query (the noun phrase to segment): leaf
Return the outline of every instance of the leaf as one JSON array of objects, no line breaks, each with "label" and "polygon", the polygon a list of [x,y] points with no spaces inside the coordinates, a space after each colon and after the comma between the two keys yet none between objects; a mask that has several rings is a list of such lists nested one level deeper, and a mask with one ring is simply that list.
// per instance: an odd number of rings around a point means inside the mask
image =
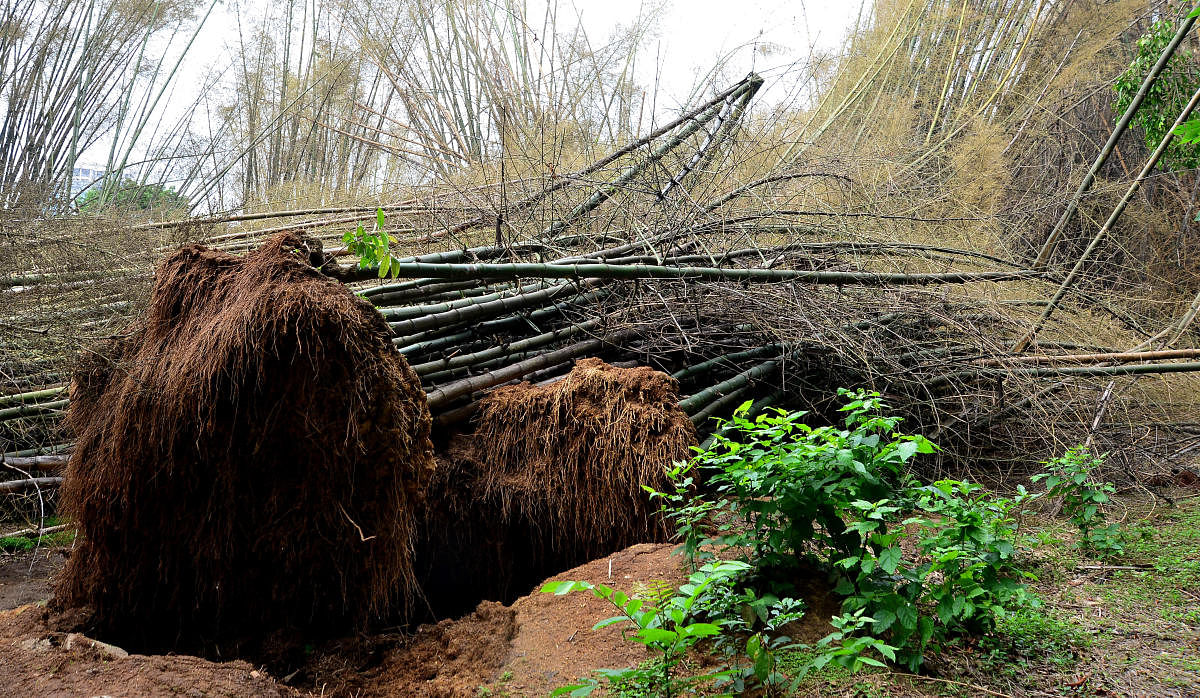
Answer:
[{"label": "leaf", "polygon": [[659,628],[643,628],[637,633],[637,637],[645,644],[669,645],[674,643],[678,639],[679,635],[675,632]]},{"label": "leaf", "polygon": [[[543,585],[543,586],[540,590],[541,593],[553,593],[557,594],[561,593],[565,593],[571,590],[570,587],[575,583],[568,581],[559,581],[555,582],[549,582]],[[567,587],[566,591],[560,592],[563,587]]]},{"label": "leaf", "polygon": [[953,619],[954,615],[954,598],[950,596],[943,596],[936,607],[936,613],[940,621],[945,625],[949,625]]},{"label": "leaf", "polygon": [[720,634],[721,630],[720,626],[710,623],[694,623],[682,628],[682,634],[687,637],[707,637]]},{"label": "leaf", "polygon": [[898,566],[902,560],[902,552],[899,547],[895,546],[886,548],[880,552],[878,557],[880,568],[889,574],[894,574]]},{"label": "leaf", "polygon": [[385,215],[383,209],[381,208],[377,208],[376,221],[377,226],[381,231],[384,227],[385,219]]},{"label": "leaf", "polygon": [[391,259],[390,255],[386,255],[380,260],[378,276],[380,278],[385,278],[387,275],[390,267]]},{"label": "leaf", "polygon": [[897,444],[895,451],[898,455],[901,461],[905,462],[911,458],[919,450],[920,446],[915,441],[906,441]]},{"label": "leaf", "polygon": [[624,616],[612,616],[614,617],[607,618],[598,622],[593,626],[592,630],[598,630],[620,622],[630,620]]},{"label": "leaf", "polygon": [[897,614],[887,609],[877,609],[873,614],[875,621],[873,628],[874,632],[881,633],[889,629],[897,619]]},{"label": "leaf", "polygon": [[919,618],[918,623],[922,644],[927,643],[934,633],[934,626],[932,621],[929,617],[923,616]]}]

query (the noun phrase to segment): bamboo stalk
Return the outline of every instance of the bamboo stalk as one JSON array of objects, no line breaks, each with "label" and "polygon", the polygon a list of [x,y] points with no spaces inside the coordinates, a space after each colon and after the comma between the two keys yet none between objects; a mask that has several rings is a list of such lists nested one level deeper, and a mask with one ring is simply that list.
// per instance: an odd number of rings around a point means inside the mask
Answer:
[{"label": "bamboo stalk", "polygon": [[536,291],[555,289],[566,289],[574,286],[574,284],[563,284],[548,288],[544,282],[540,282],[522,286],[516,289],[503,290],[480,296],[440,303],[423,305],[405,306],[394,308],[382,308],[378,311],[390,322],[436,314],[443,314],[458,309],[482,304],[507,298],[520,297],[531,297]]},{"label": "bamboo stalk", "polygon": [[791,281],[816,284],[877,286],[900,285],[954,284],[1030,280],[1044,278],[1047,273],[1028,270],[1019,270],[1004,272],[887,273],[879,272],[783,270],[763,269],[730,269],[703,267],[668,267],[649,265],[567,264],[516,263],[504,264],[409,264],[392,265],[391,269],[400,277],[424,277],[454,279],[487,279],[554,278],[584,280],[607,279],[690,279],[710,281],[744,281],[752,283],[773,283]]},{"label": "bamboo stalk", "polygon": [[1064,355],[1055,356],[1051,355],[1025,356],[997,359],[987,359],[979,361],[977,365],[989,367],[1004,367],[1010,364],[1026,364],[1097,363],[1164,360],[1200,357],[1200,349],[1181,350],[1141,351]]},{"label": "bamboo stalk", "polygon": [[59,468],[65,465],[70,456],[62,455],[11,456],[5,455],[0,456],[0,465],[11,465],[19,468],[32,469],[52,469]]},{"label": "bamboo stalk", "polygon": [[757,347],[742,351],[718,356],[680,370],[673,373],[672,377],[681,382],[693,376],[706,374],[714,368],[723,365],[729,365],[733,362],[750,358],[757,358],[775,352],[780,352],[785,348],[783,344],[776,343]]},{"label": "bamboo stalk", "polygon": [[0,482],[0,493],[6,493],[19,492],[31,489],[56,487],[62,483],[63,477],[37,477],[17,480],[7,481]]},{"label": "bamboo stalk", "polygon": [[55,397],[67,391],[68,386],[63,385],[54,387],[42,389],[30,392],[0,396],[0,405],[33,402],[44,398]]},{"label": "bamboo stalk", "polygon": [[70,528],[74,524],[62,524],[43,528],[32,528],[22,529],[2,534],[0,538],[13,538],[35,536],[39,537],[60,531]]},{"label": "bamboo stalk", "polygon": [[[1083,197],[1090,189],[1103,165],[1114,151],[1121,136],[1125,133],[1148,93],[1195,23],[1197,18],[1189,15],[1181,23],[1176,33],[1146,77],[1094,162],[1045,241],[1032,265],[1034,269],[1044,269],[1048,264],[1067,222],[1076,210]],[[1169,140],[1173,133],[1173,128],[1164,140]]]},{"label": "bamboo stalk", "polygon": [[0,409],[0,422],[23,417],[34,416],[44,414],[67,406],[69,401],[65,399],[46,403],[19,405],[15,407]]},{"label": "bamboo stalk", "polygon": [[777,359],[761,363],[735,376],[696,393],[680,401],[678,406],[690,415],[699,410],[710,401],[724,395],[737,388],[741,388],[753,381],[761,379],[768,375],[780,365],[781,361]]},{"label": "bamboo stalk", "polygon": [[626,330],[603,337],[584,341],[519,362],[511,366],[468,378],[428,391],[427,399],[430,409],[437,409],[463,396],[513,380],[565,361],[598,351],[606,345],[619,342],[636,334],[634,330]]},{"label": "bamboo stalk", "polygon": [[601,324],[601,319],[597,318],[580,323],[571,325],[528,338],[476,352],[413,365],[413,369],[419,376],[437,370],[456,368],[473,365],[477,363],[539,347],[581,332],[592,330]]},{"label": "bamboo stalk", "polygon": [[444,312],[390,322],[389,325],[395,333],[420,331],[454,323],[461,323],[501,314],[542,304],[576,287],[581,289],[596,286],[598,282],[585,279],[578,284],[563,284],[535,292],[452,309]]},{"label": "bamboo stalk", "polygon": [[1176,129],[1187,120],[1200,102],[1200,89],[1197,89],[1185,107],[1177,117],[1172,127],[1168,130],[1135,179],[1127,189],[1121,200],[1117,204],[1104,224],[1091,240],[1033,326],[1014,346],[1013,353],[1020,353],[1028,348],[1082,271],[1083,267],[1117,221],[1142,184],[1154,169],[1174,138]]}]

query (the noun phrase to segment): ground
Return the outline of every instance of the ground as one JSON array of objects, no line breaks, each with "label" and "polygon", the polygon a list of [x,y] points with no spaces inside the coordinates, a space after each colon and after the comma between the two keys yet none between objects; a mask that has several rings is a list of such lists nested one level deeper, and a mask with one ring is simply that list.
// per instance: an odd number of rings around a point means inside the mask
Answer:
[{"label": "ground", "polygon": [[[533,593],[508,606],[485,601],[469,616],[424,627],[411,636],[387,631],[314,646],[304,664],[272,673],[243,661],[217,662],[193,657],[124,655],[122,650],[56,629],[43,604],[50,594],[49,578],[61,568],[64,549],[39,549],[0,557],[0,695],[131,695],[430,696],[435,697],[540,696],[598,668],[632,666],[650,659],[642,647],[622,639],[619,626],[592,631],[594,623],[614,614],[608,603],[583,593],[561,596]],[[810,677],[799,687],[798,696],[1200,696],[1200,500],[1192,489],[1172,507],[1146,499],[1128,500],[1123,523],[1134,539],[1119,560],[1092,560],[1074,548],[1074,534],[1064,522],[1048,519],[1028,522],[1031,544],[1026,553],[1044,607],[1012,616],[995,642],[965,642],[938,653],[928,676],[910,677],[892,670],[851,675],[841,669],[826,669]],[[638,545],[555,576],[606,584],[632,592],[643,592],[657,582],[681,583],[684,575],[670,545]],[[832,607],[811,583],[810,614],[792,634],[807,643],[820,636]],[[805,652],[799,649],[782,655],[785,668],[800,664]]]}]

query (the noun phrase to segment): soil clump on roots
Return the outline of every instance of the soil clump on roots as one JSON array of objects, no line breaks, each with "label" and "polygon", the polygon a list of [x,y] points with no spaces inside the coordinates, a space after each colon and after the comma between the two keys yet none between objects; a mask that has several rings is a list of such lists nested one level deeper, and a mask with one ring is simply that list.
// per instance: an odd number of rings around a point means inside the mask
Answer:
[{"label": "soil clump on roots", "polygon": [[109,641],[135,648],[241,651],[240,640],[276,631],[337,632],[384,615],[403,613],[415,591],[412,550],[415,512],[434,466],[429,432],[431,421],[419,380],[391,344],[388,326],[374,308],[318,269],[327,261],[318,242],[285,232],[243,258],[191,244],[160,263],[148,312],[129,332],[80,366],[72,385],[68,420],[78,440],[67,469],[62,505],[79,524],[80,540],[55,591],[58,607],[89,610],[88,630]]},{"label": "soil clump on roots", "polygon": [[580,359],[570,373],[554,383],[538,385],[528,383],[498,388],[482,400],[473,422],[474,432],[454,435],[439,456],[439,467],[430,485],[417,553],[418,575],[435,617],[445,617],[467,612],[482,598],[510,603],[547,576],[635,544],[667,540],[667,525],[642,486],[663,490],[670,486],[665,470],[674,462],[687,459],[696,440],[695,428],[678,404],[678,383],[672,377],[647,367],[623,368],[611,366],[596,358]]}]

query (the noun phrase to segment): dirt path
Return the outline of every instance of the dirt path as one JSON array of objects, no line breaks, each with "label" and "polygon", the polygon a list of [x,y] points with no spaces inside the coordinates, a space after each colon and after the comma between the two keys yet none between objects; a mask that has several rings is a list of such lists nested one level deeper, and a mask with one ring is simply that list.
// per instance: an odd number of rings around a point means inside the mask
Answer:
[{"label": "dirt path", "polygon": [[62,569],[65,559],[62,549],[41,549],[35,552],[9,553],[0,553],[0,611],[13,609],[26,604],[48,600],[51,595],[50,578]]}]

